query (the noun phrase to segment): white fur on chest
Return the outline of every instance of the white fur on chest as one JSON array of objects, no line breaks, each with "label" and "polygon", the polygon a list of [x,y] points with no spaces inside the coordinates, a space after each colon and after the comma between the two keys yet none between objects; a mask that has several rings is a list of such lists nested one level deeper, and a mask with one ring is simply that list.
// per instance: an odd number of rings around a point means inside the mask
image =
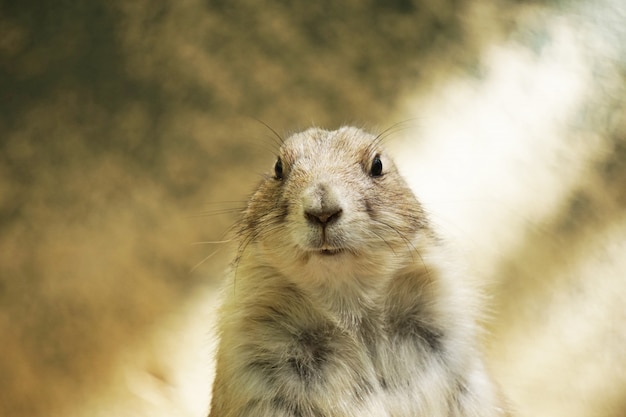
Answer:
[{"label": "white fur on chest", "polygon": [[[245,279],[236,286],[233,321],[228,331],[240,334],[227,336],[235,342],[228,354],[237,365],[236,376],[251,398],[273,396],[298,405],[301,409],[288,415],[370,416],[449,416],[460,384],[462,370],[457,369],[462,361],[456,353],[465,350],[454,331],[444,327],[449,323],[436,323],[443,318],[432,305],[423,306],[423,311],[433,317],[411,317],[411,310],[405,320],[400,312],[385,306],[389,289],[384,286],[368,288],[355,284],[340,283],[331,287],[314,286],[304,291],[296,282],[285,282],[285,277],[253,276],[255,285]],[[277,409],[254,409],[259,415],[280,415]],[[249,364],[256,361],[260,366],[251,369]],[[252,323],[254,327],[247,328],[241,323]],[[269,270],[259,270],[259,275],[265,275]],[[264,372],[276,376],[268,380]],[[250,277],[252,271],[240,271]],[[415,303],[424,302],[416,296]]]}]

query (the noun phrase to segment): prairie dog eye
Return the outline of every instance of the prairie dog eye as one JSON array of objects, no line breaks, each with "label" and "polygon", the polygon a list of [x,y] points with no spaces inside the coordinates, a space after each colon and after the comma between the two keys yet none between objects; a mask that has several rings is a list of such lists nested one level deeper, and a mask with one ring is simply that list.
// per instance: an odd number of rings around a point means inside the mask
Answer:
[{"label": "prairie dog eye", "polygon": [[373,160],[372,163],[370,171],[370,175],[374,177],[377,177],[382,176],[383,165],[379,155],[376,155]]},{"label": "prairie dog eye", "polygon": [[282,179],[283,177],[283,166],[282,161],[279,156],[276,162],[274,168],[275,174],[275,178],[278,179]]}]

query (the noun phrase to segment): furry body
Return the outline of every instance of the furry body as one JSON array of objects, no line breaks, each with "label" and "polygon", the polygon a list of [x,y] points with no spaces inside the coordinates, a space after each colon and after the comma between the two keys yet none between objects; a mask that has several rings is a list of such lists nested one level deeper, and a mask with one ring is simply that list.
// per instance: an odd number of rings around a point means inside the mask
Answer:
[{"label": "furry body", "polygon": [[431,229],[417,200],[381,147],[378,138],[353,127],[330,132],[314,128],[293,136],[282,145],[273,176],[267,176],[249,202],[240,231],[240,249],[220,321],[220,341],[210,417],[279,416],[292,417],[369,416],[494,416],[503,415],[475,345],[475,307],[463,286],[463,279],[445,261],[445,251]]}]

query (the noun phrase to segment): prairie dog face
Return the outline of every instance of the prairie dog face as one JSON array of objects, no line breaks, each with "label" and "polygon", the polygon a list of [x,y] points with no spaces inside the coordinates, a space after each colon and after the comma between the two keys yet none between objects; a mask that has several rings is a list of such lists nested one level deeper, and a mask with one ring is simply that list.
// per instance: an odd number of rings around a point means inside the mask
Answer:
[{"label": "prairie dog face", "polygon": [[291,136],[282,145],[272,173],[266,177],[250,201],[241,230],[243,241],[240,256],[245,256],[248,250],[257,250],[267,265],[287,275],[313,281],[357,277],[365,279],[389,275],[419,255],[416,251],[420,234],[425,234],[426,222],[422,209],[404,180],[399,175],[392,161],[382,148],[377,137],[355,128],[346,127],[335,131],[328,131],[314,128]]}]

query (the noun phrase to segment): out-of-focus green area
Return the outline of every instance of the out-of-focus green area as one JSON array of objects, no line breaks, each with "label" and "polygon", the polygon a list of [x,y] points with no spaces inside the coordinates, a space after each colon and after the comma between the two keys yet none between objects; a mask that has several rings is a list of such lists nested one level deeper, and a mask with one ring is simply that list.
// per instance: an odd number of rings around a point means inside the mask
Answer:
[{"label": "out-of-focus green area", "polygon": [[[246,1],[60,1],[46,3],[25,1],[0,4],[0,416],[79,416],[83,406],[114,385],[121,359],[129,351],[142,351],[148,338],[198,293],[219,285],[230,252],[226,247],[194,269],[217,245],[191,245],[195,242],[220,240],[262,172],[273,163],[273,135],[257,118],[282,134],[314,124],[330,128],[352,123],[380,130],[406,118],[405,103],[415,97],[434,96],[447,79],[466,78],[478,86],[491,76],[481,57],[496,42],[514,43],[538,61],[545,60],[552,31],[563,15],[600,34],[600,45],[582,44],[595,64],[588,102],[569,123],[570,135],[561,142],[564,147],[592,139],[602,143],[590,179],[564,200],[558,219],[540,219],[541,234],[529,227],[516,254],[494,263],[492,355],[506,362],[518,329],[531,328],[545,319],[546,306],[558,306],[558,315],[577,306],[553,301],[561,286],[549,284],[563,273],[563,264],[588,256],[585,243],[622,221],[626,200],[626,149],[623,88],[626,71],[626,52],[622,46],[625,7],[617,1],[585,2],[430,0],[281,2]],[[599,376],[597,386],[612,386],[610,403],[597,416],[623,416],[625,397],[612,393],[626,388],[626,379],[604,381]],[[606,345],[624,339],[625,326],[616,318],[612,325]],[[151,375],[169,385],[167,371],[150,370]],[[590,344],[588,355],[602,355],[602,345]],[[584,284],[566,289],[586,294]],[[611,322],[611,312],[597,316]],[[593,314],[584,324],[593,327]],[[557,257],[550,248],[560,246]]]}]

